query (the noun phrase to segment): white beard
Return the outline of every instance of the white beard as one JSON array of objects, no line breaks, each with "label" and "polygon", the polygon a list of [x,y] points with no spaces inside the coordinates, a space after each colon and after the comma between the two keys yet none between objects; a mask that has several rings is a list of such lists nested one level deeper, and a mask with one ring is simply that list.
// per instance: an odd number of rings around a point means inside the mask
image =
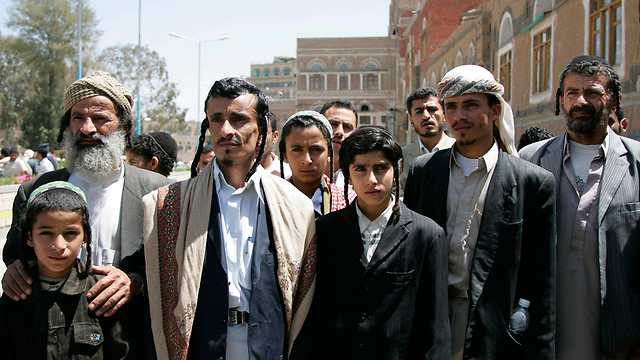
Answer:
[{"label": "white beard", "polygon": [[[119,129],[110,133],[106,136],[98,133],[88,136],[80,132],[74,137],[69,129],[64,132],[63,140],[64,147],[67,151],[66,155],[67,161],[67,168],[70,173],[77,171],[89,174],[93,177],[97,179],[106,177],[112,174],[114,170],[120,167],[121,157],[124,153],[125,145],[125,132]],[[82,138],[86,139],[88,138],[101,140],[102,144],[90,146],[83,145],[79,142]]]}]

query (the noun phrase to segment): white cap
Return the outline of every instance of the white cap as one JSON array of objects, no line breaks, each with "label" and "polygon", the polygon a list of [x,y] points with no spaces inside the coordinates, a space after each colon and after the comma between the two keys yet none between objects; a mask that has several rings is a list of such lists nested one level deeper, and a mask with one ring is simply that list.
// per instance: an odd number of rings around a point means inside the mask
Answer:
[{"label": "white cap", "polygon": [[524,308],[528,308],[530,305],[530,301],[526,300],[521,298],[519,301],[519,305]]}]

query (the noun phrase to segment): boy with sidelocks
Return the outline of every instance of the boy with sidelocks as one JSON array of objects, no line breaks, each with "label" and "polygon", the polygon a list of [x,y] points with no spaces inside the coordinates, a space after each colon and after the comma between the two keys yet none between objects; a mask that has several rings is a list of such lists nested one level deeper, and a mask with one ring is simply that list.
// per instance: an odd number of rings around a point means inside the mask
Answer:
[{"label": "boy with sidelocks", "polygon": [[402,150],[388,130],[375,126],[364,126],[357,129],[344,141],[340,150],[340,166],[345,177],[345,194],[350,183],[357,194],[356,200],[343,209],[317,218],[317,285],[314,303],[316,313],[314,329],[315,351],[319,359],[450,359],[447,288],[447,246],[443,229],[430,219],[408,209],[398,198],[398,182]]}]

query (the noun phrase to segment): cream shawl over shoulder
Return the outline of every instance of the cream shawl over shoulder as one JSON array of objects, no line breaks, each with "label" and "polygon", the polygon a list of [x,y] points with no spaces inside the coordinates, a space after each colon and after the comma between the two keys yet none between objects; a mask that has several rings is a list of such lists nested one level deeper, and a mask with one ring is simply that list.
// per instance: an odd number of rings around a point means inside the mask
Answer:
[{"label": "cream shawl over shoulder", "polygon": [[[144,217],[144,242],[147,278],[153,335],[158,359],[186,359],[191,331],[195,315],[205,252],[212,197],[215,187],[211,164],[195,178],[163,187],[143,197]],[[316,257],[314,212],[312,202],[287,181],[265,173],[261,181],[272,222],[274,240],[278,262],[277,269],[279,287],[282,292],[287,323],[288,353],[300,330],[309,310],[315,287],[315,275]]]}]

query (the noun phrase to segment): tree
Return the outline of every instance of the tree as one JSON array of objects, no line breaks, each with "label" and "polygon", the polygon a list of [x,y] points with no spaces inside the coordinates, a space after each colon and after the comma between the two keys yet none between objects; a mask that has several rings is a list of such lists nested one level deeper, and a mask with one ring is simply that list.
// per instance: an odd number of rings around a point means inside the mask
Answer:
[{"label": "tree", "polygon": [[16,136],[20,127],[22,116],[24,112],[25,84],[30,83],[30,73],[26,65],[22,59],[12,47],[13,38],[0,36],[0,130],[2,130],[2,146],[15,146],[17,142]]},{"label": "tree", "polygon": [[[58,123],[62,115],[63,97],[66,86],[74,80],[74,61],[77,54],[78,8],[76,0],[13,0],[13,5],[8,9],[9,19],[6,26],[18,33],[8,44],[27,68],[30,81],[24,84],[25,90],[21,125],[23,143],[34,147],[43,142],[54,144],[58,131]],[[100,34],[96,28],[97,24],[94,13],[87,5],[83,3],[82,22],[82,30],[83,52],[91,52]]]},{"label": "tree", "polygon": [[[175,83],[170,82],[165,59],[147,46],[142,46],[141,50],[140,101],[141,118],[150,117],[153,124],[149,132],[158,130],[175,132],[183,128],[187,109],[180,109],[175,102],[179,92]],[[138,54],[138,46],[131,44],[106,47],[98,57],[97,65],[120,81],[132,94],[136,102],[137,100],[138,66],[137,62]],[[134,106],[134,114],[137,110],[137,106]]]}]

